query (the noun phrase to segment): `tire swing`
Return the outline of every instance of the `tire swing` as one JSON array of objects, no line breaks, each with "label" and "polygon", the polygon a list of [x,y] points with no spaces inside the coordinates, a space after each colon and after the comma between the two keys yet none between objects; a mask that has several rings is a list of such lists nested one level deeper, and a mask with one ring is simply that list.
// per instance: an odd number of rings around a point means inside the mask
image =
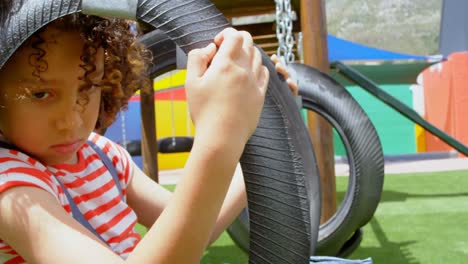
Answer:
[{"label": "tire swing", "polygon": [[317,253],[323,255],[340,255],[349,254],[350,250],[342,246],[355,247],[357,243],[349,243],[353,240],[359,241],[362,236],[360,228],[369,222],[374,214],[380,200],[384,178],[384,159],[380,140],[374,127],[366,114],[345,88],[327,75],[309,66],[294,63],[287,66],[291,75],[298,82],[299,92],[303,101],[303,107],[317,113],[330,123],[337,131],[345,147],[350,168],[350,173],[348,187],[344,199],[334,215],[326,222],[320,225],[317,249]]},{"label": "tire swing", "polygon": [[[248,200],[250,232],[249,263],[309,263],[309,256],[315,252],[320,214],[320,183],[312,144],[307,129],[297,108],[296,103],[285,82],[280,80],[277,74],[270,74],[269,87],[261,117],[256,131],[247,144],[240,161],[246,184]],[[176,48],[173,42],[186,53],[192,49],[205,46],[219,32],[228,25],[226,20],[210,1],[202,0],[196,1],[170,0],[162,1],[140,1],[137,14],[138,20],[161,30],[148,33],[139,40],[153,51],[155,62],[151,69],[153,77],[175,68],[176,64]],[[276,73],[274,66],[268,56],[262,51],[263,62],[271,73]]]},{"label": "tire swing", "polygon": [[[293,63],[288,65],[288,71],[292,79],[297,81],[302,102],[303,108],[310,110],[318,114],[330,123],[335,128],[345,147],[350,169],[349,183],[344,199],[337,211],[328,221],[320,225],[316,251],[317,255],[346,257],[356,249],[362,239],[362,231],[361,227],[368,223],[374,214],[380,200],[383,186],[384,174],[384,160],[380,141],[374,127],[366,114],[345,88],[327,75],[311,67],[301,64]],[[248,250],[249,214],[244,210],[234,223],[229,227],[228,232],[233,240],[244,250]]]}]

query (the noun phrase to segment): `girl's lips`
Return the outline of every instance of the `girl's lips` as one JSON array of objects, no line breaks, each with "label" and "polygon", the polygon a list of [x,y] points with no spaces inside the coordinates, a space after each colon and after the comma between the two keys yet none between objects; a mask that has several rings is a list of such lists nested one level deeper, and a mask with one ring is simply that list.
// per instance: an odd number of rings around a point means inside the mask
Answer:
[{"label": "girl's lips", "polygon": [[53,149],[58,152],[63,154],[76,152],[82,145],[84,143],[80,140],[78,140],[73,142],[62,144],[53,145],[52,148]]}]

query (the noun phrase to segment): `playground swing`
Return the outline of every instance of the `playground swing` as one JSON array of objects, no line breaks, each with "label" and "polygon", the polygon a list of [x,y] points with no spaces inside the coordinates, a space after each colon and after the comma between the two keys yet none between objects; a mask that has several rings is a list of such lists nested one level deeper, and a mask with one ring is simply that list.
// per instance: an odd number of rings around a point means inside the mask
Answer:
[{"label": "playground swing", "polygon": [[171,72],[169,76],[170,96],[171,127],[172,133],[171,137],[166,137],[158,139],[158,152],[163,153],[171,153],[190,152],[193,145],[194,139],[190,132],[190,118],[189,111],[187,105],[187,120],[186,124],[187,130],[187,136],[176,136],[176,130],[175,110],[174,103],[175,99],[174,98],[173,79],[173,72]]}]

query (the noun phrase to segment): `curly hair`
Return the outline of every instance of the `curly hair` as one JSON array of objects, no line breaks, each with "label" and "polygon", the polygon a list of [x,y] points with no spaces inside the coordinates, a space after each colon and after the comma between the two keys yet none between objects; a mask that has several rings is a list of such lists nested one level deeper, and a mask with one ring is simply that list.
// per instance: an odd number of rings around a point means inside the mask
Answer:
[{"label": "curly hair", "polygon": [[[127,108],[130,97],[137,91],[147,92],[151,87],[151,82],[148,75],[148,67],[152,57],[151,52],[136,40],[138,33],[134,23],[126,20],[86,15],[79,13],[60,18],[51,23],[59,29],[78,31],[84,40],[83,51],[80,58],[83,63],[79,66],[86,72],[81,80],[85,81],[79,91],[85,91],[96,85],[101,88],[101,101],[99,117],[95,127],[96,131],[102,131],[114,122],[119,111]],[[35,33],[24,45],[29,45],[34,49],[29,58],[29,63],[34,69],[32,75],[40,78],[40,73],[47,70],[48,65],[44,58],[47,52],[40,47],[44,42],[40,34],[44,29]],[[96,69],[95,61],[96,53],[101,47],[104,51],[104,77],[98,84],[92,82],[89,77]],[[83,99],[78,102],[81,106],[89,102],[85,94]]]}]

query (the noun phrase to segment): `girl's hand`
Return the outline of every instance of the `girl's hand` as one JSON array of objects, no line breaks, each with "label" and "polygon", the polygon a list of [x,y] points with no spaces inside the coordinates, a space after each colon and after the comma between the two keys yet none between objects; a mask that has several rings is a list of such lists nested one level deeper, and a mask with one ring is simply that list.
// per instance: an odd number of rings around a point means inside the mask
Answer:
[{"label": "girl's hand", "polygon": [[269,72],[262,64],[261,54],[253,45],[252,37],[249,33],[228,28],[216,36],[213,43],[204,48],[192,50],[188,56],[186,86],[187,99],[192,119],[197,129],[197,134],[208,134],[215,138],[223,137],[227,140],[240,139],[244,144],[255,130],[260,116],[269,79]]},{"label": "girl's hand", "polygon": [[296,97],[298,94],[298,89],[297,82],[289,77],[289,75],[284,63],[276,54],[271,55],[271,59],[275,65],[275,69],[276,69],[278,73],[282,75],[286,81],[290,89]]}]

